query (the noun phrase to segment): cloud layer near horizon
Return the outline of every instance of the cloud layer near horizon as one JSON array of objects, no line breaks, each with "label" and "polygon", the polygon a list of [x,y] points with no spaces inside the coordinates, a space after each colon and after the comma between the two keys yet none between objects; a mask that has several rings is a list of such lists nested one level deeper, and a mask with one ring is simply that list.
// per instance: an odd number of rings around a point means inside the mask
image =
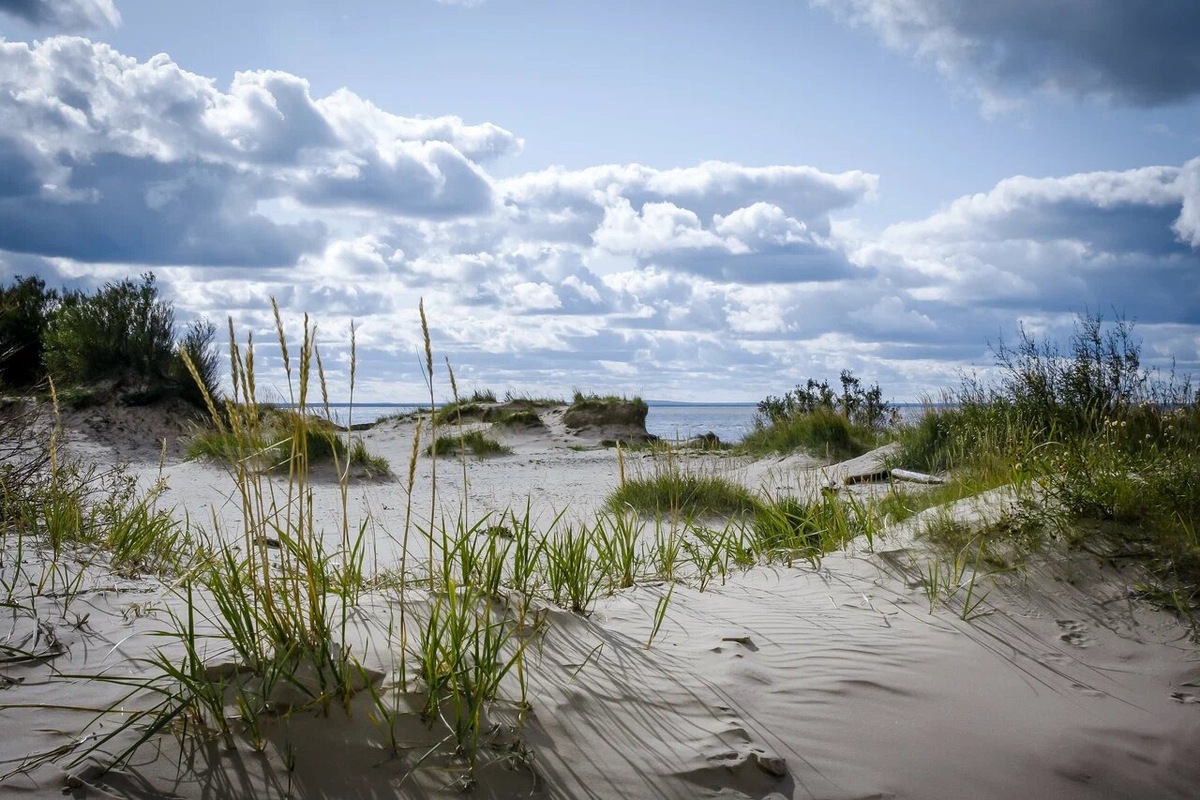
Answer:
[{"label": "cloud layer near horizon", "polygon": [[438,350],[450,358],[465,385],[560,391],[576,386],[683,399],[705,387],[712,399],[752,399],[849,366],[902,398],[951,382],[956,367],[987,361],[987,343],[1022,321],[1035,330],[1062,333],[1072,311],[1118,311],[1140,319],[1151,357],[1175,356],[1185,369],[1200,368],[1200,160],[1126,171],[1006,180],[928,216],[872,233],[851,220],[855,209],[887,189],[878,176],[857,170],[831,173],[806,165],[750,166],[714,161],[674,170],[631,164],[546,169],[498,179],[493,164],[520,155],[523,140],[493,124],[397,116],[346,89],[315,98],[306,80],[284,72],[238,72],[227,87],[183,69],[164,54],[142,62],[87,39],[60,36],[37,43],[0,42],[0,253],[0,277],[39,273],[52,282],[91,285],[152,267],[184,315],[232,316],[239,327],[268,330],[271,296],[291,317],[310,311],[333,339],[346,339],[351,318],[358,326],[360,397],[396,401],[419,397],[417,301],[424,297]]}]

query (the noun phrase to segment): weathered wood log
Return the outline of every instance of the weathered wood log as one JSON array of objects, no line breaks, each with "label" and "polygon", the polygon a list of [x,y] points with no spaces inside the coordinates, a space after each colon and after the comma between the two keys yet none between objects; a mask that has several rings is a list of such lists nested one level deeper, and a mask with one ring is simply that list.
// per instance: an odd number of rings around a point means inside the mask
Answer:
[{"label": "weathered wood log", "polygon": [[881,482],[889,480],[889,471],[885,469],[846,475],[843,480],[846,485],[851,485],[863,483]]},{"label": "weathered wood log", "polygon": [[944,479],[936,476],[918,472],[901,469],[891,469],[891,477],[896,480],[928,484],[939,484],[944,483]]},{"label": "weathered wood log", "polygon": [[842,479],[846,485],[880,482],[895,480],[931,484],[939,484],[944,483],[943,479],[936,476],[903,469],[880,469],[866,472],[849,474]]}]

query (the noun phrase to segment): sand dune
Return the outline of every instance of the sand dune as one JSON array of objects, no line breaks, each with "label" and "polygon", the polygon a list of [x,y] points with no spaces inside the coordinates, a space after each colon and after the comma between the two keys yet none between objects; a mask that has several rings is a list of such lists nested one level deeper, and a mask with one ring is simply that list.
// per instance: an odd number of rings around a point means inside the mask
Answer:
[{"label": "sand dune", "polygon": [[[932,611],[915,578],[925,555],[909,524],[876,541],[873,551],[861,540],[813,568],[807,562],[732,572],[704,590],[676,584],[661,627],[649,648],[656,606],[669,587],[651,581],[600,599],[590,617],[539,605],[546,631],[528,651],[529,708],[498,701],[472,796],[504,798],[876,798],[1188,798],[1200,790],[1200,649],[1174,617],[1130,598],[1131,575],[1092,553],[1051,549],[1018,572],[987,579],[985,602],[969,623],[943,604]],[[78,677],[149,675],[151,655],[170,612],[185,613],[179,597],[158,581],[113,575],[92,567],[73,593],[42,592],[35,615],[5,614],[0,640],[32,656],[0,665],[0,770],[10,770],[30,754],[63,748],[63,756],[4,781],[5,792],[25,797],[461,797],[461,767],[440,755],[418,758],[439,743],[414,712],[400,717],[401,755],[393,757],[385,745],[370,692],[356,694],[350,710],[302,711],[266,721],[261,754],[243,740],[233,752],[216,742],[183,746],[172,734],[156,735],[127,768],[100,775],[96,766],[63,770],[67,749],[100,708],[145,706],[120,685]],[[454,514],[465,497],[473,515],[531,506],[535,520],[546,525],[561,511],[582,519],[595,514],[618,481],[617,451],[572,435],[550,418],[548,426],[503,434],[512,454],[467,464],[466,486],[457,460],[437,464],[438,499],[431,494],[433,464],[425,457],[418,463],[413,506],[423,526],[436,508]],[[207,525],[214,515],[230,538],[239,536],[237,509],[227,471],[215,464],[181,461],[173,445],[162,468],[153,438],[167,428],[132,418],[126,432],[75,422],[75,451],[101,462],[125,461],[141,482],[165,481],[161,502]],[[352,613],[353,646],[368,670],[363,679],[385,695],[399,680],[394,641],[396,597],[383,592],[365,595]],[[805,493],[878,461],[878,455],[828,468],[806,458],[712,461],[707,467],[773,493]],[[354,482],[349,517],[372,520],[374,568],[396,563],[406,495],[402,481]],[[402,471],[412,448],[413,422],[393,420],[364,433],[367,446]],[[334,537],[340,512],[336,483],[314,487],[316,521]],[[636,451],[622,454],[630,472],[653,456]],[[102,735],[114,725],[103,718],[88,735]],[[413,538],[414,558],[424,558],[422,537]],[[43,556],[26,552],[30,569]]]}]

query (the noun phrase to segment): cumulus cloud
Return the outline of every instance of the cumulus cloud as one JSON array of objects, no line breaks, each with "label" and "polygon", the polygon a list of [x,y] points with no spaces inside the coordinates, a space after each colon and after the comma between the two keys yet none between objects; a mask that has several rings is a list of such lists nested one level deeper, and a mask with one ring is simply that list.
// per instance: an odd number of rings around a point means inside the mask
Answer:
[{"label": "cumulus cloud", "polygon": [[121,18],[112,0],[0,0],[0,13],[11,15],[31,24],[69,31],[82,31],[119,26]]},{"label": "cumulus cloud", "polygon": [[1191,244],[1193,248],[1200,248],[1200,157],[1188,162],[1181,171],[1176,181],[1176,186],[1183,197],[1181,212],[1173,227],[1175,231],[1182,240]]},{"label": "cumulus cloud", "polygon": [[810,0],[814,5],[831,9],[842,19],[874,29],[889,46],[935,63],[946,76],[967,81],[992,105],[1005,105],[1008,94],[1036,90],[1077,97],[1094,97],[1122,105],[1147,107],[1179,102],[1200,93],[1200,5],[1190,0],[1074,0],[1068,4],[1031,0],[997,0],[965,3],[957,0]]},{"label": "cumulus cloud", "polygon": [[1030,314],[1060,313],[1065,309],[1102,311],[1111,308],[1152,323],[1189,319],[1200,305],[1200,255],[1195,248],[1194,212],[1197,204],[1196,167],[1193,161],[1183,167],[1156,167],[1118,172],[1100,172],[1041,179],[1019,177],[1003,181],[988,192],[961,198],[925,220],[893,225],[854,254],[855,260],[871,263],[912,301],[940,307],[982,309]]},{"label": "cumulus cloud", "polygon": [[636,211],[648,203],[666,203],[692,211],[700,219],[709,220],[716,214],[726,215],[760,202],[775,205],[789,216],[809,221],[822,233],[828,233],[828,213],[850,207],[876,194],[878,177],[858,170],[833,175],[809,166],[785,166],[749,167],[733,163],[711,161],[687,168],[661,170],[641,165],[607,165],[572,171],[556,168],[519,176],[504,182],[501,187],[505,202],[513,212],[544,220],[547,213],[568,211],[567,223],[583,218],[588,223],[598,222],[603,210],[616,198],[625,198]]},{"label": "cumulus cloud", "polygon": [[[0,233],[0,248],[91,261],[121,261],[140,264],[283,265],[320,246],[325,232],[316,209],[369,209],[418,218],[486,214],[493,206],[494,186],[480,163],[520,150],[521,140],[493,124],[468,125],[458,118],[415,119],[390,114],[346,90],[315,99],[306,80],[285,72],[239,72],[224,92],[212,80],[183,70],[163,54],[142,62],[84,38],[56,37],[35,44],[0,42],[0,151],[0,204],[8,223]],[[279,220],[263,210],[274,200],[294,200],[292,219]]]},{"label": "cumulus cloud", "polygon": [[610,165],[575,171],[552,169],[507,180],[500,187],[509,221],[524,234],[581,246],[593,244],[610,253],[634,257],[643,268],[654,265],[728,281],[828,280],[843,275],[850,267],[831,233],[830,214],[875,196],[878,177],[857,170],[833,175],[807,166],[750,167],[726,162],[705,162],[690,168],[660,170],[640,165]]}]

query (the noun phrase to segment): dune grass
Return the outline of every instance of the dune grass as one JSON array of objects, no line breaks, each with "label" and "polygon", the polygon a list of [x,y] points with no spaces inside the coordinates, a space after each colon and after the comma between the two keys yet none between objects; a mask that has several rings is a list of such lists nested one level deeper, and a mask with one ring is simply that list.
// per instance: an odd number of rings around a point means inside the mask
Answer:
[{"label": "dune grass", "polygon": [[624,425],[644,426],[648,411],[648,405],[639,397],[628,398],[612,395],[586,394],[576,389],[572,402],[565,412],[563,418],[564,423],[571,428],[583,428],[591,426]]},{"label": "dune grass", "polygon": [[628,480],[610,496],[609,505],[614,510],[629,509],[656,514],[670,514],[691,518],[737,514],[754,511],[758,505],[750,491],[741,485],[717,475],[704,475],[686,472],[661,472],[656,475]]},{"label": "dune grass", "polygon": [[474,430],[460,433],[449,433],[441,435],[436,439],[435,443],[426,449],[427,455],[450,456],[465,454],[469,454],[479,458],[483,458],[508,454],[512,452],[511,448],[488,436],[482,431]]},{"label": "dune grass", "polygon": [[785,454],[798,450],[832,461],[860,455],[886,441],[879,431],[854,424],[846,417],[831,409],[820,407],[808,412],[780,418],[769,422],[758,416],[752,430],[747,433],[738,449],[753,455],[772,453]]}]

